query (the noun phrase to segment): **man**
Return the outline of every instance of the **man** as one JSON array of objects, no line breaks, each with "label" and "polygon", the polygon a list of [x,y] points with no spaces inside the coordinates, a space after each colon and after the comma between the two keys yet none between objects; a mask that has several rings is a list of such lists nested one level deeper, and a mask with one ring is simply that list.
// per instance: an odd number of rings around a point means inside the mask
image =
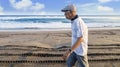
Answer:
[{"label": "man", "polygon": [[60,11],[65,12],[65,17],[70,20],[71,20],[71,24],[72,34],[72,42],[71,49],[68,49],[65,53],[62,58],[68,62],[66,62],[68,66],[69,67],[73,67],[76,61],[78,61],[79,67],[89,67],[87,56],[88,44],[88,30],[87,26],[81,18],[77,16],[79,15],[76,14],[76,7],[75,6],[71,4],[72,5],[68,5]]}]

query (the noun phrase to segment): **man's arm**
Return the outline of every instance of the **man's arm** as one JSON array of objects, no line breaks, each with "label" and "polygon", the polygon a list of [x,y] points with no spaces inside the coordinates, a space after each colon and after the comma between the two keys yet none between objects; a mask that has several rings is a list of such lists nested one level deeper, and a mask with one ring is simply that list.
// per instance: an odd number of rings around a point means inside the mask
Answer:
[{"label": "man's arm", "polygon": [[78,37],[78,38],[75,44],[72,46],[71,51],[69,50],[67,50],[65,54],[64,54],[62,58],[65,60],[69,57],[69,56],[76,48],[80,46],[81,42],[83,42],[83,37]]},{"label": "man's arm", "polygon": [[80,46],[81,42],[83,42],[83,37],[78,37],[77,41],[75,43],[71,48],[71,52],[73,52],[76,48]]}]

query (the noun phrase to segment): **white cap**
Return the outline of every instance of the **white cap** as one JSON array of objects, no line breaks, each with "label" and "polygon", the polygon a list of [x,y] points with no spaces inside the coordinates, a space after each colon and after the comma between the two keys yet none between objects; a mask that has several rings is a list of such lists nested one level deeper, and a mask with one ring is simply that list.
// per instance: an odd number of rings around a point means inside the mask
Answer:
[{"label": "white cap", "polygon": [[76,11],[76,9],[75,5],[71,4],[69,5],[68,5],[60,11],[63,11],[61,12],[72,11]]}]

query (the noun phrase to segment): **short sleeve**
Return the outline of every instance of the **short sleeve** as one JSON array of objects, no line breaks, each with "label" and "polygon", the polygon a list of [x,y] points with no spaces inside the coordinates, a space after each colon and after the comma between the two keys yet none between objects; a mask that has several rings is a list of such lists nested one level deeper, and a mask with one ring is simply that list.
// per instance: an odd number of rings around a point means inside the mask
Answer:
[{"label": "short sleeve", "polygon": [[81,21],[77,22],[76,23],[77,33],[77,37],[82,37],[83,36],[83,32],[82,25],[80,22]]}]

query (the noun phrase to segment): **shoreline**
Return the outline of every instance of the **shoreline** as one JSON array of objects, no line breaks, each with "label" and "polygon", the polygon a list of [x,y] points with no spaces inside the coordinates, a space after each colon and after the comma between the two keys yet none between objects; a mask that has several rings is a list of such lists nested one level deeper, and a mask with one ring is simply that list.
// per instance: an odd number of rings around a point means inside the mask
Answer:
[{"label": "shoreline", "polygon": [[[14,32],[18,32],[16,31],[20,32],[27,31],[25,32],[29,32],[32,31],[30,32],[37,31],[71,31],[71,29],[10,29],[6,30],[2,29],[4,30],[0,30],[0,32],[9,32],[7,31]],[[112,27],[108,28],[88,28],[89,32],[91,30],[119,30],[120,28],[120,27],[110,28]]]}]

